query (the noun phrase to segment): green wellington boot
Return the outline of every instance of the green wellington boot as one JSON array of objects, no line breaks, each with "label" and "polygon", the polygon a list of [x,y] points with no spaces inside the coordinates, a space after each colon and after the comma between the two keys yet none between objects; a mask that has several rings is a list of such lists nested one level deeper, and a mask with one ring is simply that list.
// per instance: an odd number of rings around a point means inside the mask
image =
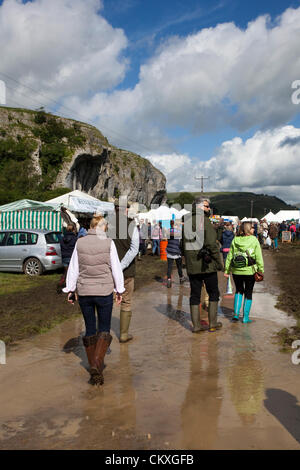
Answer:
[{"label": "green wellington boot", "polygon": [[250,309],[251,311],[252,300],[250,299],[245,298],[244,300],[243,311],[244,316],[243,317],[243,323],[250,323],[253,321],[249,319]]},{"label": "green wellington boot", "polygon": [[199,305],[190,305],[191,318],[193,326],[193,328],[192,332],[195,333],[199,333],[206,330],[208,329],[202,325],[201,326],[200,317]]},{"label": "green wellington boot", "polygon": [[120,314],[120,337],[119,342],[121,343],[125,343],[133,339],[133,335],[128,334],[129,327],[131,319],[132,313],[131,311],[122,311],[121,309]]},{"label": "green wellington boot", "polygon": [[208,331],[210,332],[214,332],[222,327],[222,323],[221,322],[217,322],[218,304],[218,301],[210,301],[209,304],[208,311],[209,323],[209,327]]},{"label": "green wellington boot", "polygon": [[234,315],[232,318],[233,321],[238,321],[239,319],[240,310],[242,305],[243,298],[243,294],[239,293],[236,293],[234,299]]}]

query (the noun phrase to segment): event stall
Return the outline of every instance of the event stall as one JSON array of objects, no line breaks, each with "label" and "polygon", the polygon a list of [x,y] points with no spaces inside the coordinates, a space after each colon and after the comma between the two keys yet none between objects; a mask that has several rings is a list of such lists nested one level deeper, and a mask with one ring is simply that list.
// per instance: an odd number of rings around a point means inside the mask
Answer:
[{"label": "event stall", "polygon": [[180,211],[175,208],[166,206],[160,206],[159,208],[153,209],[146,213],[138,213],[136,217],[139,221],[143,219],[145,221],[147,220],[152,223],[155,221],[164,221],[177,220],[182,218],[185,214],[189,213],[188,211],[184,209],[180,210]]},{"label": "event stall", "polygon": [[75,190],[70,192],[56,198],[46,201],[46,203],[58,205],[61,207],[65,207],[74,213],[87,214],[92,214],[96,212],[102,213],[106,213],[114,211],[114,204],[106,201],[101,201],[98,199],[78,190]]},{"label": "event stall", "polygon": [[62,227],[62,221],[60,213],[60,209],[58,205],[50,203],[45,203],[27,199],[17,201],[1,206],[0,207],[0,230],[25,229],[44,229],[57,231],[61,231]]},{"label": "event stall", "polygon": [[298,221],[300,218],[300,210],[282,210],[275,214],[276,220],[275,218],[274,222],[280,223],[284,221],[289,221],[293,220]]}]

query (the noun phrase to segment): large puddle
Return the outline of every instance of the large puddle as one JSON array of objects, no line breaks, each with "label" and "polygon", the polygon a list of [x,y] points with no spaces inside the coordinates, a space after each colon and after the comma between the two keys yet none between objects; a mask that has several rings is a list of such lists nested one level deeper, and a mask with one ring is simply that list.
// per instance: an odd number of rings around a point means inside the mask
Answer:
[{"label": "large puddle", "polygon": [[120,345],[117,339],[119,327],[118,310],[114,311],[112,326],[113,340],[110,353],[106,358],[105,385],[97,390],[88,384],[87,363],[81,337],[85,333],[82,320],[69,320],[48,333],[23,342],[7,356],[7,364],[0,366],[1,382],[0,449],[253,449],[300,449],[300,366],[294,365],[289,354],[279,353],[272,334],[292,322],[286,314],[275,309],[276,298],[268,293],[263,283],[256,286],[253,305],[252,324],[230,323],[233,299],[222,299],[220,309],[224,329],[216,333],[192,334],[189,310],[189,286],[179,286],[175,276],[175,283],[170,290],[160,283],[154,283],[138,291],[135,297],[132,324],[134,339],[131,343]]}]

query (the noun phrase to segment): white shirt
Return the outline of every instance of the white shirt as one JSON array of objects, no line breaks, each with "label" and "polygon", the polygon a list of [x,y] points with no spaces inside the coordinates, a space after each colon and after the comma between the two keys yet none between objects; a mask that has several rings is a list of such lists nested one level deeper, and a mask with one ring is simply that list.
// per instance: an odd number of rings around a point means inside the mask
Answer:
[{"label": "white shirt", "polygon": [[[121,265],[115,245],[113,241],[111,241],[110,256],[112,274],[114,282],[115,287],[114,291],[121,294],[125,291],[124,284],[124,278],[122,269]],[[76,243],[70,262],[67,274],[66,282],[66,286],[63,290],[63,292],[67,293],[75,291],[77,286],[77,282],[79,275],[79,267],[77,247],[77,243]]]}]

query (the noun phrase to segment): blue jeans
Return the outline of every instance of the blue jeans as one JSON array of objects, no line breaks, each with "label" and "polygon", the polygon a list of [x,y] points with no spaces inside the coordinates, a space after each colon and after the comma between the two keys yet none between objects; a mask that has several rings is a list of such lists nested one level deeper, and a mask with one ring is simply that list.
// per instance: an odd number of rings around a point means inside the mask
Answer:
[{"label": "blue jeans", "polygon": [[81,310],[84,318],[86,330],[86,336],[92,336],[96,334],[97,330],[96,326],[96,322],[95,307],[97,311],[98,321],[98,332],[110,332],[111,326],[111,322],[113,303],[113,292],[109,296],[79,296],[78,299]]},{"label": "blue jeans", "polygon": [[71,258],[70,257],[68,258],[62,258],[62,263],[64,267],[68,267],[70,263]]},{"label": "blue jeans", "polygon": [[158,251],[158,255],[160,256],[160,240],[158,239],[152,239],[153,245],[152,249],[152,253],[155,254],[157,248]]}]

